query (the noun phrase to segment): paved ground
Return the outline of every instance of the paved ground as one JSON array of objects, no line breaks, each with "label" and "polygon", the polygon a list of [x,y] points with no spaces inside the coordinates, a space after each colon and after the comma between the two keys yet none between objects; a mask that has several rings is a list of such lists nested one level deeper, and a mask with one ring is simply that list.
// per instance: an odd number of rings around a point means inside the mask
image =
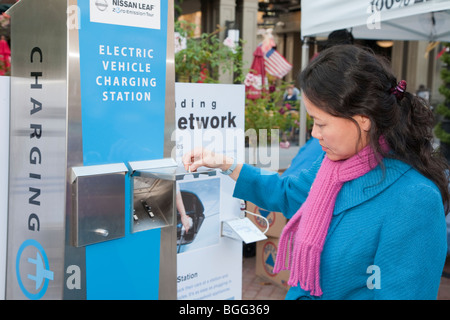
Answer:
[{"label": "paved ground", "polygon": [[243,257],[243,270],[242,293],[242,300],[284,300],[287,290],[272,283],[256,275],[255,276],[255,271],[256,257]]}]

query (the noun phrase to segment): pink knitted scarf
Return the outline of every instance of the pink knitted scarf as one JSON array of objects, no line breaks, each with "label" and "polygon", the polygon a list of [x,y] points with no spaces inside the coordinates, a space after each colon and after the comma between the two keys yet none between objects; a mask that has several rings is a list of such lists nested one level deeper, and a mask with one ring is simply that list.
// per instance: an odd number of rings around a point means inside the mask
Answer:
[{"label": "pink knitted scarf", "polygon": [[[308,291],[315,296],[322,296],[322,291],[320,285],[320,257],[334,209],[336,198],[344,183],[362,176],[374,168],[378,163],[377,159],[370,146],[367,146],[357,154],[348,159],[340,161],[332,161],[325,156],[306,200],[297,212],[285,226],[280,237],[279,246],[274,269],[274,274],[284,270],[290,270],[289,285],[294,286],[300,284],[301,288]],[[289,257],[288,265],[286,267],[286,257],[289,250]]]}]

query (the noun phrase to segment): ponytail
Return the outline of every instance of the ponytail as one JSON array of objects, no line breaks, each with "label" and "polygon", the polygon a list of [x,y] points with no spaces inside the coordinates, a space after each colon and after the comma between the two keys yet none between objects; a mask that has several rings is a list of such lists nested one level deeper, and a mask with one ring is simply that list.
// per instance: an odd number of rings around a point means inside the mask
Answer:
[{"label": "ponytail", "polygon": [[433,147],[434,135],[433,137],[434,116],[429,104],[423,99],[406,91],[401,99],[397,98],[397,103],[393,107],[399,109],[399,118],[397,124],[384,133],[385,138],[393,152],[384,156],[396,158],[404,162],[409,164],[436,184],[440,191],[445,209],[446,215],[450,209],[449,178],[449,167],[447,162],[440,152]]}]

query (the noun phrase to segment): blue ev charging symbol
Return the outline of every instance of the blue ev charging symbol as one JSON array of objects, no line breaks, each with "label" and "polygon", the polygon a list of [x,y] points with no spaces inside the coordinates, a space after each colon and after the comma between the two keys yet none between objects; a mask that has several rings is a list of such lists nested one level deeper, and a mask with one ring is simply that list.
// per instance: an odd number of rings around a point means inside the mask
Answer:
[{"label": "blue ev charging symbol", "polygon": [[[53,280],[55,274],[50,269],[48,259],[44,249],[40,243],[34,240],[30,239],[24,242],[19,248],[16,259],[16,273],[19,285],[22,291],[26,296],[28,298],[32,300],[38,300],[45,294],[50,280]],[[27,260],[21,259],[23,252],[26,251]],[[20,265],[26,262],[27,266]],[[32,287],[32,289],[27,289],[27,287]],[[27,277],[23,279],[22,276],[26,276]]]}]

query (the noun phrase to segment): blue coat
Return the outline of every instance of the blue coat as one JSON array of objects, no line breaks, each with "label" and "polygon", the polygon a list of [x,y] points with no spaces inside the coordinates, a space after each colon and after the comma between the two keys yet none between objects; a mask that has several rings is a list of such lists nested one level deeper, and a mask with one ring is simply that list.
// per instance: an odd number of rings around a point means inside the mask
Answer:
[{"label": "blue coat", "polygon": [[[323,294],[319,299],[436,299],[447,252],[445,215],[440,192],[436,185],[410,166],[398,160],[384,159],[385,171],[379,166],[362,177],[344,184],[336,200],[334,211],[321,257],[320,278]],[[305,200],[321,163],[323,156],[308,170],[303,170],[296,176],[281,177],[277,174],[266,171],[247,165],[243,166],[234,191],[234,197],[250,201],[259,206],[271,211],[283,212],[289,219]],[[289,290],[286,299],[316,299],[298,286]]]}]

